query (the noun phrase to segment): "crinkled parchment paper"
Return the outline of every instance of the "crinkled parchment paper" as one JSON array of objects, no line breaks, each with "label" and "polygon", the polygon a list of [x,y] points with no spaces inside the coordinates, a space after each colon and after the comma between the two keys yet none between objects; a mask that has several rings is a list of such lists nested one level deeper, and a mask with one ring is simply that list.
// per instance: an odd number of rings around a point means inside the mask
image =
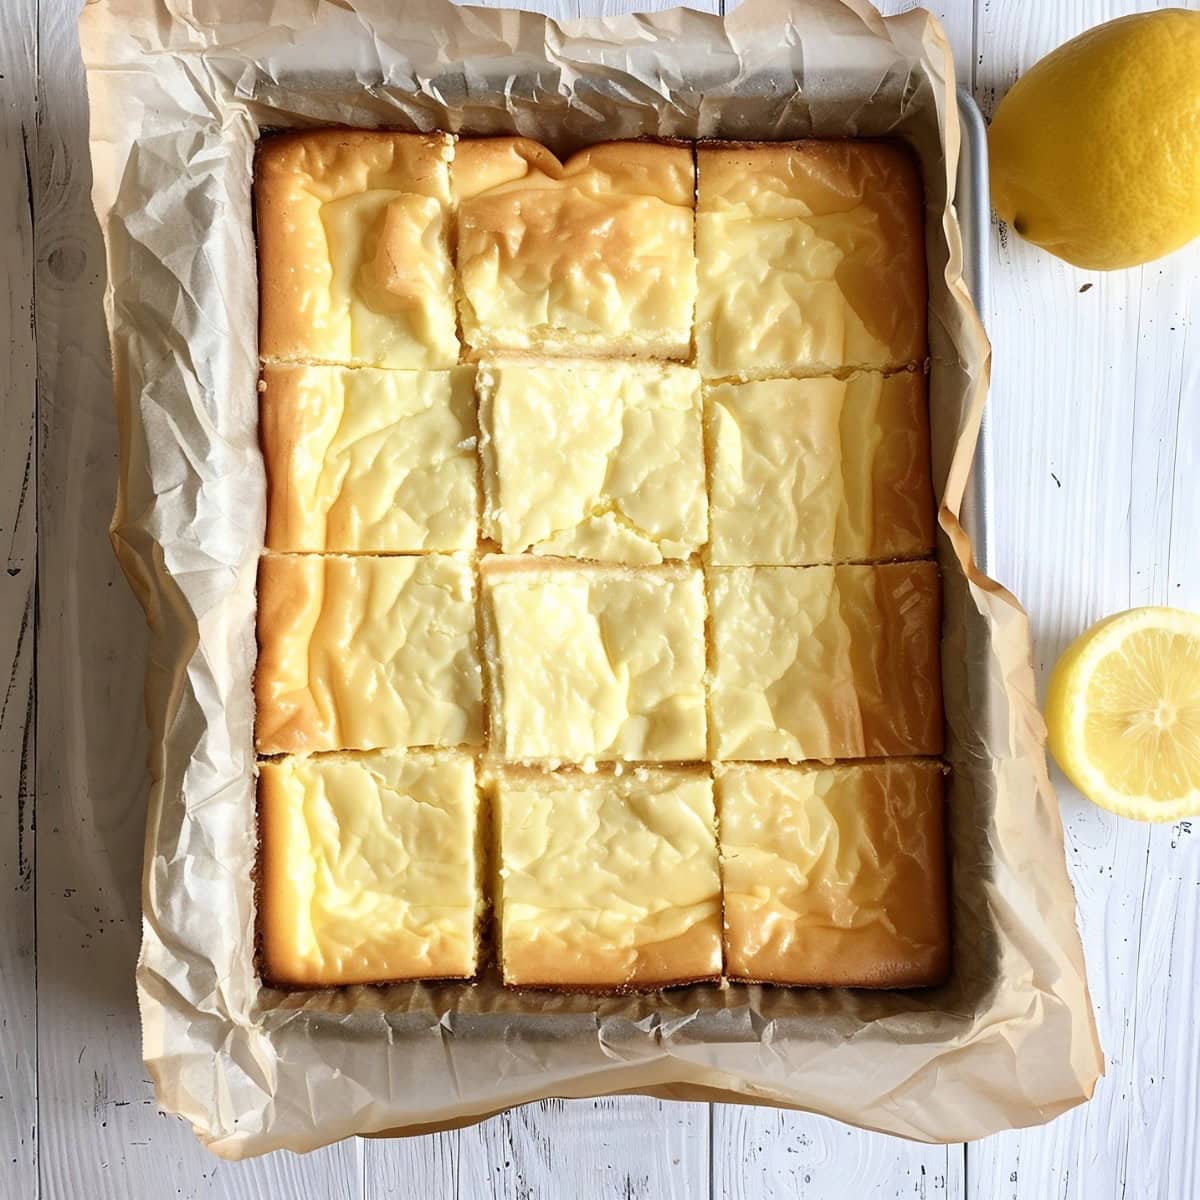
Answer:
[{"label": "crinkled parchment paper", "polygon": [[[281,1147],[308,1149],[350,1134],[453,1126],[535,1098],[625,1092],[794,1106],[915,1139],[958,1140],[1043,1121],[1088,1097],[1101,1069],[1057,807],[1046,773],[1026,617],[1012,597],[973,568],[971,545],[958,521],[988,383],[989,347],[962,281],[960,235],[951,204],[959,142],[950,53],[936,21],[919,11],[885,21],[860,0],[751,0],[726,19],[683,11],[558,24],[533,14],[456,8],[440,0],[98,0],[81,18],[92,118],[95,204],[107,244],[109,321],[124,456],[112,538],[153,634],[147,696],[153,743],[144,882],[144,942],[137,976],[147,1062],[163,1107],[186,1117],[216,1153],[235,1158]],[[895,135],[909,142],[921,157],[927,192],[933,426],[946,584],[944,669],[953,781],[949,805],[954,874],[954,976],[942,989],[902,993],[694,987],[657,996],[609,999],[505,993],[492,978],[473,986],[405,986],[293,997],[261,989],[253,968],[255,835],[251,676],[254,654],[254,579],[264,528],[264,476],[257,443],[255,254],[250,207],[252,150],[262,128],[334,124],[534,135],[563,153],[591,141],[646,134],[771,139],[813,135]]]}]

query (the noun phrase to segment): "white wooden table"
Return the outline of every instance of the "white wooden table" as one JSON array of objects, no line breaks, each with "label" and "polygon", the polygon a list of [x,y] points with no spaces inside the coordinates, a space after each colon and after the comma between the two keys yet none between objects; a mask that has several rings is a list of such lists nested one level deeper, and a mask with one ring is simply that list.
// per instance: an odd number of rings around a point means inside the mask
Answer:
[{"label": "white wooden table", "polygon": [[[1200,961],[1200,826],[1146,827],[1109,818],[1060,782],[1068,852],[1108,1070],[1092,1102],[1048,1126],[967,1146],[927,1147],[859,1132],[824,1119],[747,1107],[613,1099],[533,1105],[467,1130],[403,1141],[350,1141],[303,1158],[280,1154],[245,1164],[223,1164],[201,1149],[184,1123],[159,1113],[141,1064],[134,986],[147,747],[142,716],[144,624],[106,543],[118,454],[101,305],[104,258],[90,204],[85,97],[76,36],[77,0],[1,0],[0,14],[0,332],[0,550],[0,656],[12,664],[0,701],[0,1199],[153,1200],[170,1197],[318,1200],[509,1197],[564,1200],[902,1196],[1029,1200],[1045,1197],[1186,1199],[1200,1194]],[[993,228],[995,574],[1028,605],[1042,680],[1069,637],[1105,613],[1143,603],[1200,607],[1200,332],[1200,243],[1159,264],[1109,277],[1073,270]],[[1144,5],[1123,0],[941,0],[939,8],[964,79],[988,114],[1018,73],[1082,28]],[[540,0],[556,16],[644,7],[630,0]]]}]

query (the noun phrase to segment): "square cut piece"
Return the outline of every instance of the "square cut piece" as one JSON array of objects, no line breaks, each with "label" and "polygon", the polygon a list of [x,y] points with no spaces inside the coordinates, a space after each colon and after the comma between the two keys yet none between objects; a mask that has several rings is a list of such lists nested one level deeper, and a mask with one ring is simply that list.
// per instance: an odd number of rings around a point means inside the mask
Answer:
[{"label": "square cut piece", "polygon": [[620,776],[575,773],[545,774],[530,770],[503,770],[496,781],[494,810],[499,842],[499,917],[502,975],[507,985],[602,991],[649,989],[718,978],[722,967],[720,886],[711,779],[703,771],[642,768]]},{"label": "square cut piece", "polygon": [[509,762],[587,762],[591,760],[668,761],[704,760],[706,747],[705,693],[705,602],[702,573],[696,568],[666,565],[635,570],[611,565],[578,565],[559,560],[490,556],[482,561],[483,608],[491,691],[492,749]]},{"label": "square cut piece", "polygon": [[896,988],[939,984],[945,979],[950,958],[943,822],[943,769],[937,761],[895,760],[824,768],[744,766],[720,768],[716,784],[721,842],[727,975],[732,978],[791,985]]},{"label": "square cut piece", "polygon": [[937,566],[930,561],[878,565],[718,568],[711,571],[711,626],[714,645],[714,667],[710,708],[713,756],[718,760],[802,760],[941,754],[943,741],[940,660],[940,581]]},{"label": "square cut piece", "polygon": [[482,680],[477,644],[474,577],[468,560],[454,556],[353,557],[307,556],[265,556],[260,563],[258,582],[258,661],[255,680],[257,749],[260,755],[385,747],[479,745],[482,740]]},{"label": "square cut piece", "polygon": [[533,552],[640,565],[690,557],[707,539],[707,510],[700,382],[697,372],[681,366],[597,361],[533,362],[512,359],[481,364],[478,372],[485,496],[484,531],[507,553]]},{"label": "square cut piece", "polygon": [[830,377],[719,384],[708,391],[707,410],[712,461],[710,561],[716,565],[793,565],[919,557],[933,553],[934,520],[926,382],[923,374],[904,372],[892,376],[862,372],[843,380]]},{"label": "square cut piece", "polygon": [[259,791],[260,872],[259,915],[261,959],[265,980],[276,986],[313,987],[434,978],[467,978],[477,973],[478,925],[482,907],[477,848],[478,806],[473,759],[453,752],[382,751],[368,754],[283,759],[260,764]]},{"label": "square cut piece", "polygon": [[260,142],[255,165],[255,202],[259,259],[260,353],[266,360],[302,360],[405,369],[449,367],[459,360],[452,269],[447,236],[450,195],[449,165],[454,145],[449,135],[333,130],[281,134]]},{"label": "square cut piece", "polygon": [[459,141],[451,175],[458,207],[457,257],[461,322],[465,341],[475,352],[520,351],[536,353],[688,358],[696,287],[693,226],[694,168],[690,146],[615,141],[589,147],[563,162],[544,146],[520,137]]},{"label": "square cut piece", "polygon": [[474,549],[477,537],[476,419],[471,368],[418,372],[320,366],[266,366],[260,387],[260,436],[268,482],[267,549],[279,552],[418,552]]},{"label": "square cut piece", "polygon": [[926,287],[922,186],[916,162],[904,145],[857,140],[701,145],[698,149],[697,249],[699,264],[696,340],[698,366],[706,378],[747,378],[830,373],[848,368],[894,368],[926,358]]}]

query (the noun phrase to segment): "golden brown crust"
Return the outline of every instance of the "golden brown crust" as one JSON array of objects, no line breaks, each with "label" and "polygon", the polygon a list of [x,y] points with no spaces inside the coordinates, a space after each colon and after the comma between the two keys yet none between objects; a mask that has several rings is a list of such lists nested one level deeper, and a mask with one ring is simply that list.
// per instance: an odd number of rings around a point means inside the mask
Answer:
[{"label": "golden brown crust", "polygon": [[480,816],[471,758],[452,752],[389,752],[283,759],[262,764],[258,784],[259,880],[257,931],[260,976],[270,986],[292,989],[473,977],[479,966],[477,917],[480,905],[479,861],[474,846]]},{"label": "golden brown crust", "polygon": [[458,367],[443,371],[396,371],[328,366],[270,365],[263,368],[260,386],[260,441],[267,477],[266,549],[286,553],[398,553],[470,550],[476,546],[478,501],[474,442],[477,432],[471,367]]},{"label": "golden brown crust", "polygon": [[562,162],[549,150],[526,138],[463,139],[457,148],[452,177],[458,205],[457,259],[460,312],[465,340],[473,353],[492,352],[683,358],[688,356],[695,291],[693,236],[693,162],[690,148],[642,142],[614,142],[593,146]]},{"label": "golden brown crust", "polygon": [[840,568],[867,585],[838,587],[844,621],[851,630],[850,653],[861,721],[865,756],[918,755],[941,755],[944,744],[944,719],[941,688],[941,581],[936,562],[916,562]]},{"label": "golden brown crust", "polygon": [[710,710],[713,758],[732,761],[817,760],[942,753],[943,733],[940,674],[940,583],[935,562],[912,562],[874,565],[734,567],[709,570],[713,665]]},{"label": "golden brown crust", "polygon": [[473,576],[467,561],[450,555],[393,556],[266,555],[259,564],[258,658],[255,676],[257,750],[261,755],[412,746],[476,746],[482,742],[482,704]]},{"label": "golden brown crust", "polygon": [[460,139],[451,173],[456,200],[461,206],[498,187],[517,184],[539,174],[552,181],[574,179],[581,190],[592,195],[653,195],[672,205],[692,205],[694,186],[691,149],[687,144],[673,141],[630,140],[601,143],[590,146],[562,161],[546,147],[526,137],[504,137]]},{"label": "golden brown crust", "polygon": [[869,557],[876,560],[931,555],[935,546],[936,521],[932,477],[927,375],[922,371],[909,371],[885,378],[877,421],[881,434],[872,473],[873,523]]},{"label": "golden brown crust", "polygon": [[295,646],[310,644],[321,613],[323,565],[319,557],[298,558],[266,555],[259,561],[257,627],[258,653],[255,674],[256,720],[256,745],[260,755],[336,748],[332,714],[322,712],[313,691],[303,685],[300,666],[295,657]]},{"label": "golden brown crust", "polygon": [[260,975],[267,986],[284,987],[294,986],[288,979],[290,964],[279,952],[278,943],[270,932],[285,924],[288,918],[285,914],[277,912],[277,899],[282,894],[286,846],[283,825],[286,796],[280,780],[275,772],[260,772],[257,787],[258,840],[256,941]]},{"label": "golden brown crust", "polygon": [[696,329],[698,364],[707,378],[748,378],[827,373],[848,368],[893,369],[926,359],[926,280],[923,201],[919,169],[909,149],[899,142],[854,140],[698,146],[697,241],[701,282]]},{"label": "golden brown crust", "polygon": [[[277,134],[260,142],[255,161],[255,203],[260,303],[260,354],[264,359],[342,363],[408,368],[448,367],[458,360],[445,223],[449,205],[449,162],[454,144],[448,134],[416,134],[336,129]],[[345,210],[345,204],[361,204],[361,212]]]},{"label": "golden brown crust", "polygon": [[933,986],[944,982],[949,968],[949,922],[944,831],[943,767],[934,761],[896,760],[825,768],[740,766],[721,769],[716,782],[722,833],[727,975],[734,981],[817,987],[899,988]]}]

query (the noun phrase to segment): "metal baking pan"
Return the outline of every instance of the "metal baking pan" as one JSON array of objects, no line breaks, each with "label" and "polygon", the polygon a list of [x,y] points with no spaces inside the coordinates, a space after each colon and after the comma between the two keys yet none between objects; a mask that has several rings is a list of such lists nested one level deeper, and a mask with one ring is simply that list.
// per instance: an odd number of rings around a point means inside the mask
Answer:
[{"label": "metal baking pan", "polygon": [[[968,91],[961,86],[957,93],[962,136],[954,206],[961,226],[964,260],[964,277],[986,330],[989,314],[989,273],[990,191],[988,171],[986,126],[981,111]],[[964,528],[972,539],[977,564],[985,574],[991,575],[993,553],[989,421],[988,411],[985,407],[977,446],[971,482],[964,496],[960,517]]]},{"label": "metal baking pan", "polygon": [[[962,133],[954,206],[961,228],[965,280],[985,328],[987,321],[990,213],[985,120],[970,94],[960,87],[957,94]],[[704,985],[624,997],[638,1005],[641,1020],[629,1022],[628,1035],[635,1040],[648,1029],[672,1027],[675,1038],[701,1047],[706,1042],[753,1040],[757,1036],[726,1008],[696,1012],[689,998]],[[519,1018],[523,1035],[532,1042],[595,1038],[596,1013],[589,1010],[595,999],[582,994],[538,994],[546,1008],[524,1012]],[[992,553],[988,426],[985,414],[977,445],[972,475],[961,505],[960,521],[973,542],[977,567],[989,574]],[[332,1019],[345,1029],[356,1022],[353,1006],[334,999],[327,1009],[319,998],[329,993],[277,992],[263,1007],[278,1019],[291,1014],[319,1024]],[[456,1013],[442,1023],[458,1040],[487,1044],[514,1018],[507,1013]],[[799,1010],[793,1015],[778,1015],[772,1019],[784,1036],[794,1030],[811,1032],[813,1019],[833,1015],[819,989],[784,989]],[[391,1038],[420,1037],[428,1033],[428,1012],[396,1008],[382,1013],[375,1009],[367,1020],[384,1019]],[[671,1085],[643,1088],[644,1093],[671,1096]],[[603,1085],[598,1081],[579,1095],[603,1094]],[[991,713],[977,710],[975,717],[980,724],[990,723]],[[626,1023],[608,1018],[610,1025],[618,1029]]]}]

